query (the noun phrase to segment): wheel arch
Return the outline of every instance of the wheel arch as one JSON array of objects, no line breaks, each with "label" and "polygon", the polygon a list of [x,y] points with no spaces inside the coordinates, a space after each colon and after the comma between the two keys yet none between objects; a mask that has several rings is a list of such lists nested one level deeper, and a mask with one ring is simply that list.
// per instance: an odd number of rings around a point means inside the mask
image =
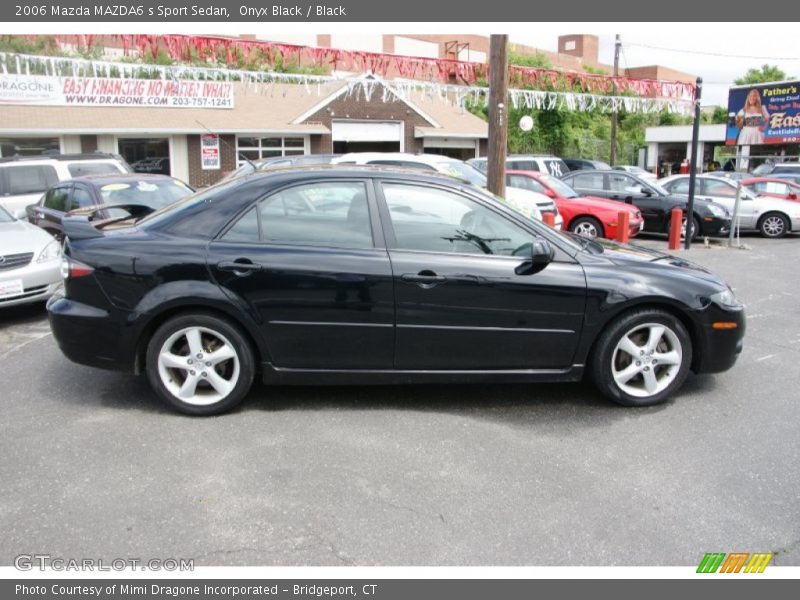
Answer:
[{"label": "wheel arch", "polygon": [[231,322],[238,328],[253,350],[257,371],[263,362],[269,360],[269,352],[264,341],[252,334],[253,323],[250,327],[241,316],[235,311],[216,303],[204,302],[199,298],[193,298],[191,303],[164,306],[160,311],[152,313],[139,332],[135,342],[134,372],[138,374],[144,371],[147,347],[150,340],[158,328],[170,319],[184,314],[195,313],[203,313],[223,318]]},{"label": "wheel arch", "polygon": [[607,316],[597,329],[585,356],[586,364],[593,359],[597,344],[604,332],[623,316],[629,313],[642,310],[659,310],[670,314],[679,320],[688,332],[692,346],[692,355],[691,370],[695,370],[699,363],[699,357],[702,351],[701,344],[702,336],[697,323],[689,316],[688,309],[677,302],[651,299],[642,299],[641,301],[626,304]]}]

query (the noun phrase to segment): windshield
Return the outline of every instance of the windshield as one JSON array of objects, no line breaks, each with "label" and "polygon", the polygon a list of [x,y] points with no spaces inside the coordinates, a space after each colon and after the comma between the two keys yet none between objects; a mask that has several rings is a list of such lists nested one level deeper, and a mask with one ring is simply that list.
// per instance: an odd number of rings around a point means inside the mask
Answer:
[{"label": "windshield", "polygon": [[192,191],[188,186],[176,180],[147,180],[143,179],[138,181],[134,180],[129,180],[106,184],[100,188],[103,204],[113,205],[128,204],[140,204],[148,206],[156,210],[167,206],[190,195]]},{"label": "windshield", "polygon": [[658,182],[648,181],[648,182],[641,184],[652,189],[656,191],[659,195],[664,196],[669,195],[669,192],[663,187]]},{"label": "windshield", "polygon": [[15,221],[16,219],[1,206],[0,207],[0,223],[7,223]]},{"label": "windshield", "polygon": [[[534,219],[530,217],[517,207],[501,197],[494,194],[484,187],[472,186],[471,190],[475,193],[487,198],[509,209],[522,215],[541,226],[545,227],[539,219]],[[557,235],[564,244],[577,251],[586,247],[582,240],[587,238],[583,238],[547,227],[547,230],[552,234]]]},{"label": "windshield", "polygon": [[550,175],[542,174],[539,177],[541,181],[545,183],[549,187],[559,195],[565,198],[574,198],[579,196],[572,187],[563,181]]},{"label": "windshield", "polygon": [[456,161],[446,161],[448,162],[437,163],[436,166],[437,171],[446,174],[459,178],[479,187],[486,187],[487,183],[486,176],[476,169],[468,164]]}]

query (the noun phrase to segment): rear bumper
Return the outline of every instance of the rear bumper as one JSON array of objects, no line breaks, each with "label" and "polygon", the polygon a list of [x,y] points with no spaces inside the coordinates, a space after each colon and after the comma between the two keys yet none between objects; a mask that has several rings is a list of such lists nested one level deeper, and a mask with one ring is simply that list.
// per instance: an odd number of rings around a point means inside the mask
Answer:
[{"label": "rear bumper", "polygon": [[101,309],[68,299],[58,292],[47,302],[48,319],[55,339],[62,353],[70,360],[76,363],[100,368],[133,372],[135,364],[135,353],[132,349],[133,345],[126,342],[128,332],[121,329],[119,324],[125,322],[124,318]]}]

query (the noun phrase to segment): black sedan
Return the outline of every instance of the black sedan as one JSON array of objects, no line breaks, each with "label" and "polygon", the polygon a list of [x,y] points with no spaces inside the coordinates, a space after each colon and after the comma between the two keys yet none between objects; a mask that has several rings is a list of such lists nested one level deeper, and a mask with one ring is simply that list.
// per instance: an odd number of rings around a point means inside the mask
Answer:
[{"label": "black sedan", "polygon": [[731,368],[741,350],[745,324],[743,308],[723,280],[695,265],[657,252],[563,234],[519,214],[485,191],[445,175],[376,167],[310,168],[249,175],[218,185],[151,214],[108,230],[80,215],[65,219],[65,289],[48,303],[50,323],[59,347],[73,362],[146,374],[160,397],[178,410],[195,415],[216,414],[239,404],[257,375],[266,383],[345,384],[432,382],[575,381],[588,374],[607,397],[626,405],[649,405],[665,400],[679,388],[689,372],[719,372]]},{"label": "black sedan", "polygon": [[154,209],[159,209],[191,194],[194,190],[180,180],[165,175],[143,174],[116,174],[110,174],[86,176],[60,182],[48,189],[37,204],[30,205],[26,209],[28,220],[32,223],[43,228],[59,240],[63,238],[62,220],[69,211],[96,212],[96,216],[102,220],[127,215],[123,208],[113,208],[120,205],[140,205]]},{"label": "black sedan", "polygon": [[[566,174],[562,179],[582,195],[602,197],[634,205],[639,208],[644,219],[644,232],[668,233],[672,208],[677,208],[684,210],[684,228],[687,223],[686,214],[687,198],[671,195],[656,182],[646,180],[625,172],[601,170],[584,170]],[[695,199],[693,215],[689,225],[692,239],[702,236],[723,236],[730,230],[731,216],[725,208],[707,200]]]}]

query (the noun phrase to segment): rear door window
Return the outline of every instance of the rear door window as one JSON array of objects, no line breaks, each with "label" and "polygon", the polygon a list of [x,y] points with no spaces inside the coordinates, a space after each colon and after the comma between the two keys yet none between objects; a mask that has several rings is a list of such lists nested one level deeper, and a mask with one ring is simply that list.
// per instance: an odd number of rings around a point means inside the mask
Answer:
[{"label": "rear door window", "polygon": [[579,173],[570,179],[570,183],[576,188],[599,190],[604,190],[604,175],[601,173]]},{"label": "rear door window", "polygon": [[567,174],[570,170],[562,160],[558,159],[548,159],[543,161],[547,172],[551,175],[560,178]]},{"label": "rear door window", "polygon": [[92,161],[85,162],[72,163],[67,166],[70,174],[73,178],[87,175],[98,174],[120,173],[124,171],[115,164],[110,162]]},{"label": "rear door window", "polygon": [[7,182],[7,193],[10,195],[17,195],[38,193],[43,192],[59,181],[55,168],[49,165],[14,165],[6,168]]},{"label": "rear door window", "polygon": [[374,246],[365,183],[349,181],[331,181],[300,185],[282,190],[260,201],[256,207],[243,215],[221,238],[227,241],[261,242],[275,244],[360,248],[370,248]]}]

